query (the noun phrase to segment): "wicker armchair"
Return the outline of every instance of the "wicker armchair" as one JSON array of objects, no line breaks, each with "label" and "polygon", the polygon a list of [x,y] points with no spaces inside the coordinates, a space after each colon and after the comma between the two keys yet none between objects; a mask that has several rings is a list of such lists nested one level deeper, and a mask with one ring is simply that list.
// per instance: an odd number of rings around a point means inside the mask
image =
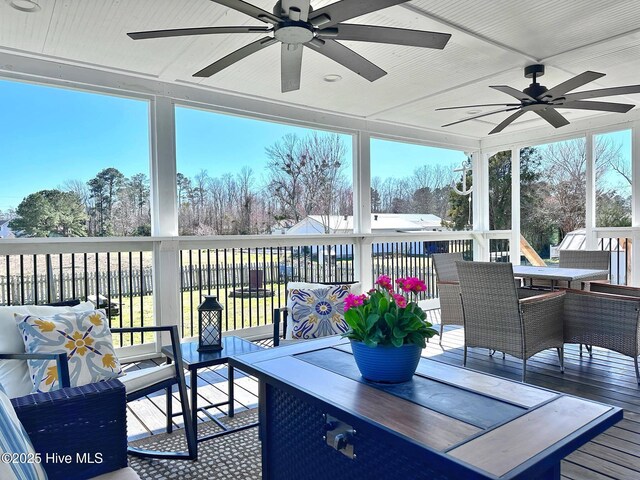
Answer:
[{"label": "wicker armchair", "polygon": [[[610,269],[611,252],[602,250],[559,250],[559,267],[564,268],[578,268],[609,271]],[[571,285],[566,285],[566,282],[560,282],[565,284],[560,286],[567,286],[571,287]],[[606,280],[608,276],[602,276],[602,280]]]},{"label": "wicker armchair", "polygon": [[523,360],[522,381],[525,381],[527,359],[541,351],[550,348],[557,348],[561,371],[564,371],[563,354],[563,325],[562,321],[564,292],[552,292],[520,299],[513,278],[513,270],[511,263],[465,262],[457,261],[457,267],[463,304],[465,341],[463,362],[466,367],[467,351],[468,347],[480,347],[504,352]]},{"label": "wicker armchair", "polygon": [[640,355],[640,288],[594,282],[590,285],[591,291],[567,290],[564,312],[564,343],[575,343],[606,348],[633,358],[637,381],[640,385],[640,372],[638,362],[638,355]]},{"label": "wicker armchair", "polygon": [[462,253],[443,253],[441,254],[434,254],[432,258],[437,279],[436,284],[439,292],[440,308],[440,329],[439,344],[442,345],[443,326],[448,325],[464,325],[464,321],[456,262],[464,260]]}]

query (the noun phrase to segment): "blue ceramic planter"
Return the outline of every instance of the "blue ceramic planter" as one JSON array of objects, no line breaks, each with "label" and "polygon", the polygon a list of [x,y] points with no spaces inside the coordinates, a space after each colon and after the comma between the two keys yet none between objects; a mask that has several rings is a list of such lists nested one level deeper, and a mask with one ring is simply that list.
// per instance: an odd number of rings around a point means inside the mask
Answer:
[{"label": "blue ceramic planter", "polygon": [[380,345],[376,347],[370,347],[363,343],[358,341],[351,340],[352,351],[357,365],[363,377],[367,380],[375,382],[388,383],[398,383],[410,381],[417,367],[422,349],[419,345],[411,344],[406,344],[400,347],[396,347],[392,345]]}]

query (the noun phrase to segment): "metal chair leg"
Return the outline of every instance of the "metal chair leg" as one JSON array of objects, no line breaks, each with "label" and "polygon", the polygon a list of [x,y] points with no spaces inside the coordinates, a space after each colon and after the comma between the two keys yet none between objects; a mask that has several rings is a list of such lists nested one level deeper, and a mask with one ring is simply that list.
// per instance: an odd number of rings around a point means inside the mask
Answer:
[{"label": "metal chair leg", "polygon": [[466,366],[467,360],[467,347],[466,344],[464,348],[463,361],[463,366]]},{"label": "metal chair leg", "polygon": [[489,349],[489,356],[491,357],[495,354],[496,350],[492,349]]},{"label": "metal chair leg", "polygon": [[638,357],[635,357],[634,360],[636,375],[636,379],[638,384],[640,384],[640,372],[638,362]]},{"label": "metal chair leg", "polygon": [[562,347],[558,347],[557,350],[558,355],[561,369],[561,373],[564,373],[564,348]]},{"label": "metal chair leg", "polygon": [[439,341],[439,345],[442,346],[443,327],[442,319],[440,322],[440,328]]},{"label": "metal chair leg", "polygon": [[525,359],[523,359],[522,372],[522,381],[524,384],[526,377],[526,368],[527,360]]}]

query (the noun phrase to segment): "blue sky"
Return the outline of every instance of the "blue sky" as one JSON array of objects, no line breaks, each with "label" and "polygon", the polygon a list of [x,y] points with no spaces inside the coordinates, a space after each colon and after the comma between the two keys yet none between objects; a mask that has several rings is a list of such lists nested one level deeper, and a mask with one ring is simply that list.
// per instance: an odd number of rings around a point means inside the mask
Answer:
[{"label": "blue sky", "polygon": [[[25,196],[39,190],[59,187],[67,180],[88,181],[104,168],[115,167],[128,177],[139,172],[149,174],[148,105],[145,101],[82,92],[73,90],[0,80],[0,103],[2,110],[0,117],[0,210],[16,207]],[[244,166],[252,167],[259,181],[267,161],[265,148],[289,133],[303,136],[311,130],[283,124],[267,122],[179,107],[176,111],[178,171],[191,178],[205,168],[212,177],[219,173],[238,173]],[[440,164],[453,168],[459,166],[465,157],[463,152],[373,139],[371,151],[372,161],[372,177],[405,177],[422,164]],[[621,133],[619,137],[625,151],[630,152],[630,135]],[[349,165],[351,161],[351,137],[343,135]]]}]

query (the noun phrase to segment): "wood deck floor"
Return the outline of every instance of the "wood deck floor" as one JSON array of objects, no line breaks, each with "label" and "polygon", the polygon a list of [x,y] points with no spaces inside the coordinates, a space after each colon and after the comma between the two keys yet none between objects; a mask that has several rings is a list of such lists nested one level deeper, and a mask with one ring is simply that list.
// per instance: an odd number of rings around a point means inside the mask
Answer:
[{"label": "wood deck floor", "polygon": [[[585,353],[581,358],[578,346],[568,345],[565,349],[565,374],[560,373],[556,352],[550,350],[539,354],[528,361],[527,378],[528,383],[624,408],[624,419],[616,425],[566,458],[562,464],[562,478],[576,480],[600,480],[607,479],[640,480],[640,388],[636,382],[632,359],[603,349],[594,348],[592,358]],[[130,437],[137,438],[165,430],[165,399],[162,393],[129,404],[128,419]],[[509,356],[503,359],[501,353],[490,357],[486,349],[470,349],[467,367],[520,381],[521,361]],[[430,343],[422,356],[453,365],[462,365],[463,332],[462,328],[445,329],[442,349],[437,342]],[[198,393],[202,402],[214,403],[226,399],[226,368],[220,367],[199,372]],[[255,379],[236,372],[235,411],[257,407],[258,384]],[[178,411],[177,397],[174,393],[174,411]],[[176,426],[181,425],[181,418],[177,416],[174,420]],[[227,413],[222,407],[220,413]],[[269,346],[268,340],[264,345]]]}]

